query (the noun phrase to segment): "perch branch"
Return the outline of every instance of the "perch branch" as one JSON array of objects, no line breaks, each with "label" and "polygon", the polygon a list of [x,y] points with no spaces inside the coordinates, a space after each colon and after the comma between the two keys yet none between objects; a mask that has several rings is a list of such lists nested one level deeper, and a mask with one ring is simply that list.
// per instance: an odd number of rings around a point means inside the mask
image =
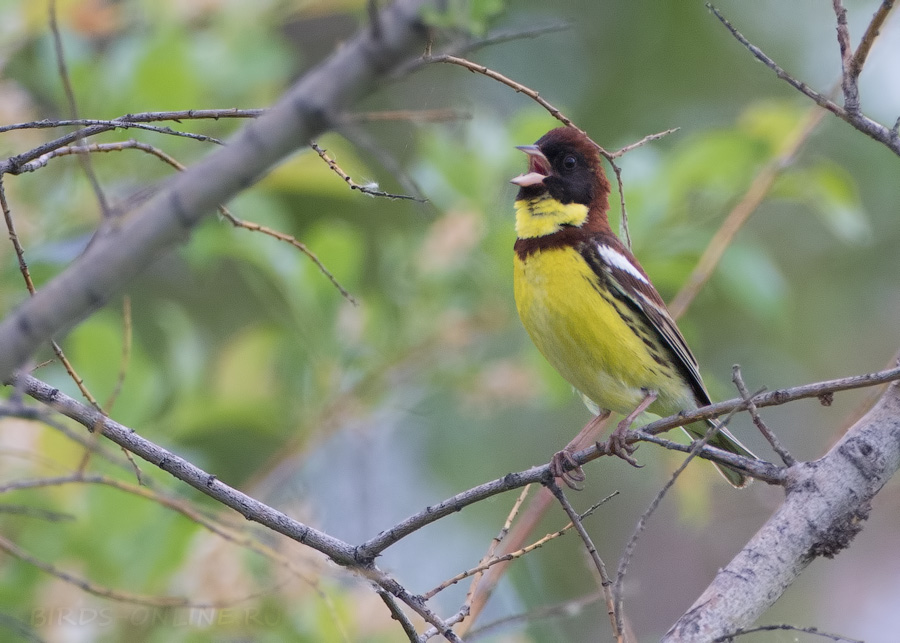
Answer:
[{"label": "perch branch", "polygon": [[690,609],[676,622],[663,639],[667,643],[691,643],[712,640],[729,635],[754,623],[814,559],[823,556],[830,558],[848,546],[868,517],[872,499],[900,465],[900,384],[895,383],[889,387],[876,406],[851,428],[839,442],[822,458],[813,462],[800,463],[788,469],[785,501],[735,558],[723,568]]}]

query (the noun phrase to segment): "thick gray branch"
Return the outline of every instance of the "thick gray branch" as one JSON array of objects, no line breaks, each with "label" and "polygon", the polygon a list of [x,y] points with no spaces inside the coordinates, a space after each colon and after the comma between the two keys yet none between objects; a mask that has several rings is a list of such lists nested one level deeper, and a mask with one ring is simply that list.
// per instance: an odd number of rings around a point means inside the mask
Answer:
[{"label": "thick gray branch", "polygon": [[747,545],[717,576],[688,612],[679,619],[663,640],[670,643],[711,641],[752,625],[814,559],[820,556],[832,557],[846,547],[861,528],[869,513],[871,500],[900,466],[900,384],[893,383],[876,406],[853,426],[841,440],[820,460],[795,465],[788,470],[787,496],[784,503]]},{"label": "thick gray branch", "polygon": [[86,253],[0,323],[0,381],[6,381],[43,343],[83,320],[169,248],[186,240],[199,221],[259,179],[270,167],[326,130],[331,117],[344,111],[365,94],[373,90],[379,81],[425,46],[426,32],[417,15],[427,0],[400,0],[383,11],[377,31],[367,28],[299,80],[270,111],[243,128],[224,148],[215,151],[202,161],[163,183],[153,196],[128,213],[95,238]]}]

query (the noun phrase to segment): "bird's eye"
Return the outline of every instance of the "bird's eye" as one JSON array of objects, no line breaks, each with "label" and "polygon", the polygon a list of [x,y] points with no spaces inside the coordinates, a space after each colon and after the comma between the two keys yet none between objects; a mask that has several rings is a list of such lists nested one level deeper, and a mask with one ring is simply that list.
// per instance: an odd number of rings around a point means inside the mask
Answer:
[{"label": "bird's eye", "polygon": [[563,160],[563,167],[568,170],[574,169],[577,165],[577,160],[575,156],[571,155],[567,155]]}]

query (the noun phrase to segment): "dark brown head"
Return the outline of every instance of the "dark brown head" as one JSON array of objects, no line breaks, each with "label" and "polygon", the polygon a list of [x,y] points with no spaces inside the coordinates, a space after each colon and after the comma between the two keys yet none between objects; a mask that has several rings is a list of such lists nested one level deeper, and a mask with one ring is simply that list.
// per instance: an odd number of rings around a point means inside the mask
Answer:
[{"label": "dark brown head", "polygon": [[529,155],[529,172],[514,178],[511,182],[521,187],[517,199],[531,199],[547,192],[554,198],[565,204],[579,203],[606,211],[610,187],[602,167],[597,147],[583,132],[571,127],[559,127],[548,132],[533,145],[518,148]]}]

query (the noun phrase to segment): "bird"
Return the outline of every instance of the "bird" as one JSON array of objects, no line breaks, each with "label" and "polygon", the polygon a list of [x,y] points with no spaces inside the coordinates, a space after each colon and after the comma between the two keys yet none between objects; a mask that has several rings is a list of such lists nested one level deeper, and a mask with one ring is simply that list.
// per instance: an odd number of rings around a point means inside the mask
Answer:
[{"label": "bird", "polygon": [[[510,180],[520,188],[515,199],[514,296],[521,322],[543,356],[581,395],[588,407],[601,418],[613,411],[625,416],[608,440],[609,451],[637,465],[631,457],[634,447],[625,443],[625,434],[634,420],[645,410],[663,417],[709,405],[712,401],[700,375],[698,363],[646,272],[612,230],[608,220],[610,185],[602,166],[598,147],[581,129],[565,126],[550,130],[533,145],[517,146],[528,155],[528,171]],[[708,442],[711,446],[752,459],[757,458],[715,419],[688,424],[684,429],[690,436],[701,439],[712,425],[720,428]],[[583,480],[583,474],[569,451],[562,450],[551,460],[551,472],[573,486],[572,480]],[[714,463],[729,483],[740,489],[752,480],[742,471]],[[565,477],[574,468],[578,476]]]}]

